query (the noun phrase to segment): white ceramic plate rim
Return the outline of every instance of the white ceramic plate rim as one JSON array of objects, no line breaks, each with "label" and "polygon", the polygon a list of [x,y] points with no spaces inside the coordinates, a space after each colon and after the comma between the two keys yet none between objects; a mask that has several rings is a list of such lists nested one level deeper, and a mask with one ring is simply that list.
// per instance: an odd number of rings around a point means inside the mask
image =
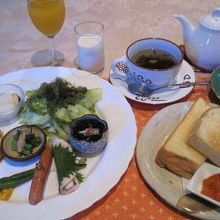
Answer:
[{"label": "white ceramic plate rim", "polygon": [[[155,159],[157,153],[163,143],[169,136],[187,112],[191,105],[191,102],[183,102],[168,106],[164,108],[155,114],[147,123],[143,129],[138,140],[136,150],[136,154],[137,162],[140,172],[144,179],[149,185],[162,199],[175,208],[177,204],[179,199],[184,195],[182,184],[182,178],[165,169],[160,167],[156,164]],[[186,214],[194,216],[200,219],[213,219],[217,220],[220,219],[220,214],[215,210],[207,211],[195,213],[190,213],[185,211]]]},{"label": "white ceramic plate rim", "polygon": [[[164,91],[151,96],[152,97],[143,97],[135,95],[131,93],[127,90],[127,84],[118,79],[114,79],[111,75],[113,74],[113,70],[111,68],[110,72],[110,79],[112,84],[126,97],[130,99],[140,103],[151,104],[155,105],[160,104],[171,103],[176,101],[184,97],[192,91],[193,87],[184,88],[180,89],[176,89],[173,91]],[[181,67],[176,77],[176,82],[179,83],[187,81],[194,82],[195,82],[195,74],[193,69],[184,59]],[[120,58],[123,59],[123,58],[124,57]]]},{"label": "white ceramic plate rim", "polygon": [[[91,88],[96,87],[100,87],[104,89],[103,99],[97,104],[97,107],[107,122],[109,127],[109,137],[108,144],[100,157],[98,162],[94,168],[86,178],[77,191],[68,195],[64,196],[57,195],[43,200],[38,205],[32,206],[27,202],[15,202],[17,201],[0,202],[0,211],[2,219],[56,219],[60,219],[67,218],[89,207],[95,202],[100,199],[118,182],[122,175],[126,170],[133,155],[136,142],[136,135],[137,129],[134,115],[130,106],[124,97],[108,82],[98,77],[87,72],[71,68],[57,67],[35,67],[37,68],[26,69],[6,74],[0,77],[0,84],[9,83],[19,84],[24,90],[29,89],[38,88],[39,84],[44,81],[50,81],[59,76],[67,79],[73,83]],[[6,126],[4,127],[0,127],[5,133],[11,126]]]}]

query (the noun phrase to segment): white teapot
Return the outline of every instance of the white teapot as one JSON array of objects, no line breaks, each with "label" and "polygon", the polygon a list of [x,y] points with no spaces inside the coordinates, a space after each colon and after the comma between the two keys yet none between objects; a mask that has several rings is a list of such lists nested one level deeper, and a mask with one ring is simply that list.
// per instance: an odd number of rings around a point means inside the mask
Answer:
[{"label": "white teapot", "polygon": [[211,15],[208,15],[201,17],[197,26],[193,26],[189,21],[189,20],[182,15],[174,15],[181,23],[183,27],[183,39],[185,48],[185,52],[190,61],[197,66],[209,71],[211,71],[220,65],[220,8],[216,8]]}]

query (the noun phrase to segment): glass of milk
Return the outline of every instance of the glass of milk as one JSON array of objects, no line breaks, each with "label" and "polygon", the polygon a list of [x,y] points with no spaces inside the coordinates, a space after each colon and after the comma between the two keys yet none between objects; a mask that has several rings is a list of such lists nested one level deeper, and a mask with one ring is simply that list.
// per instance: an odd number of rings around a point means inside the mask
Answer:
[{"label": "glass of milk", "polygon": [[102,23],[93,21],[86,21],[88,22],[83,22],[76,25],[74,28],[77,38],[76,42],[77,50],[78,55],[77,56],[78,65],[80,69],[85,70],[92,73],[99,73],[102,69],[103,71],[105,58],[104,57],[104,37],[103,39],[104,26]]}]

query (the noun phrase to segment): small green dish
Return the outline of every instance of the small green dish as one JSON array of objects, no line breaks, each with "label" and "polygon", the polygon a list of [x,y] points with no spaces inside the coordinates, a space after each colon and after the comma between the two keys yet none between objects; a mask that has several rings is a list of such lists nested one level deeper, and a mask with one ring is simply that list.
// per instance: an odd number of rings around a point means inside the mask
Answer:
[{"label": "small green dish", "polygon": [[[23,125],[12,129],[4,136],[1,143],[1,147],[3,152],[3,155],[8,157],[10,159],[16,161],[23,161],[28,160],[36,156],[41,153],[41,152],[44,148],[46,143],[46,136],[42,129],[34,125]],[[24,154],[23,148],[25,151],[25,147],[28,147],[24,145],[28,143],[30,148],[30,144],[27,140],[27,135],[31,135],[29,134],[34,134],[34,138],[38,139],[37,145],[33,147],[32,144],[31,151],[27,154],[28,153]],[[20,152],[16,149],[17,150],[13,149],[18,146],[18,140],[15,141],[15,137],[18,133],[18,131],[24,134],[23,146],[21,151]],[[29,140],[30,142],[30,137]],[[15,143],[12,142],[14,141]]]},{"label": "small green dish", "polygon": [[211,75],[210,80],[211,85],[212,89],[219,100],[220,98],[220,66],[219,66],[215,69],[214,69]]}]

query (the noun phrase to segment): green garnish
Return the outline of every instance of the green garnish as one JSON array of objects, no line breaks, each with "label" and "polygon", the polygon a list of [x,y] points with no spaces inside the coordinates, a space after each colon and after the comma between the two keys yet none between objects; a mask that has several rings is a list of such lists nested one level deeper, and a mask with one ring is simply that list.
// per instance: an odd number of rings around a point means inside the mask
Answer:
[{"label": "green garnish", "polygon": [[[21,155],[25,155],[26,156],[30,155],[33,151],[34,148],[39,146],[40,145],[42,141],[40,137],[35,135],[36,134],[32,133],[25,134],[25,132],[18,129],[16,134],[13,137],[11,142],[11,146],[12,150],[17,152]],[[20,141],[20,139],[23,134],[24,136],[24,140]]]},{"label": "green garnish", "polygon": [[70,176],[68,175],[75,173],[77,178],[79,182],[82,182],[84,177],[83,176],[79,171],[81,169],[85,167],[86,165],[86,158],[81,158],[79,159],[77,155],[73,152],[71,152],[66,148],[62,147],[61,144],[60,144],[53,147],[53,154],[55,163],[57,170],[59,186],[62,182],[63,178],[68,177]]},{"label": "green garnish", "polygon": [[29,133],[31,134],[27,134],[25,138],[26,144],[29,145],[34,148],[35,147],[39,146],[41,142],[41,138],[37,136],[33,133]]}]

